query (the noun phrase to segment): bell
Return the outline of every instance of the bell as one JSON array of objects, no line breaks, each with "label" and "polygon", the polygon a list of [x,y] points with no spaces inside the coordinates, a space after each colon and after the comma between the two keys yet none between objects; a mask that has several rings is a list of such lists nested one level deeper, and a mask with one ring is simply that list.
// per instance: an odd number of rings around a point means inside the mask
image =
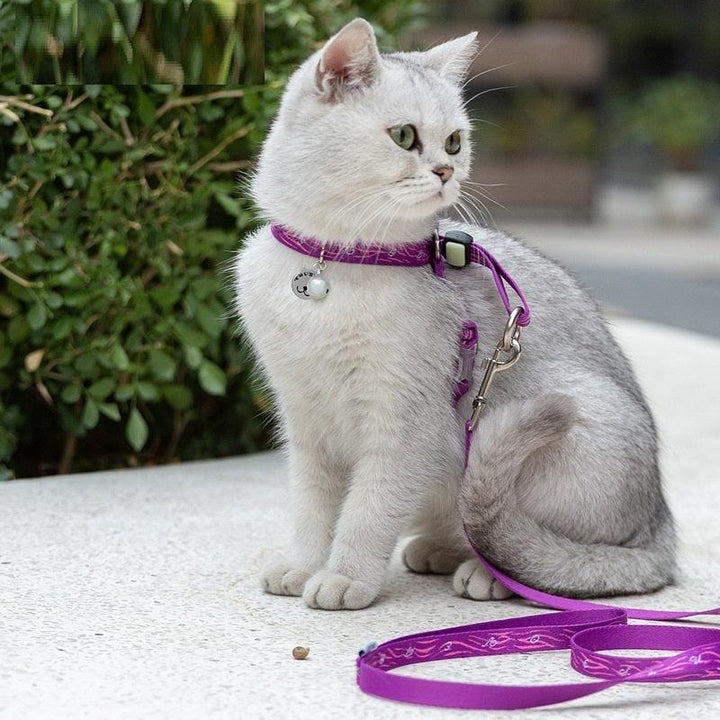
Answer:
[{"label": "bell", "polygon": [[307,292],[311,299],[323,299],[329,292],[329,284],[326,278],[322,274],[318,273],[309,279],[307,283]]}]

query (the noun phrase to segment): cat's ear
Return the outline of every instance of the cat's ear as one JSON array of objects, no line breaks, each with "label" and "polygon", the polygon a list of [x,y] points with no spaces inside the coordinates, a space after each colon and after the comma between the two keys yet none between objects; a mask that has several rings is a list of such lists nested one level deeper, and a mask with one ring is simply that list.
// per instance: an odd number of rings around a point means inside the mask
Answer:
[{"label": "cat's ear", "polygon": [[380,58],[372,26],[365,20],[359,18],[350,22],[328,41],[322,50],[315,72],[315,83],[322,97],[330,101],[339,101],[348,92],[371,85],[375,78],[379,68]]},{"label": "cat's ear", "polygon": [[435,70],[444,77],[454,83],[460,83],[466,73],[478,51],[477,32],[473,32],[466,35],[444,43],[422,53],[426,65]]}]

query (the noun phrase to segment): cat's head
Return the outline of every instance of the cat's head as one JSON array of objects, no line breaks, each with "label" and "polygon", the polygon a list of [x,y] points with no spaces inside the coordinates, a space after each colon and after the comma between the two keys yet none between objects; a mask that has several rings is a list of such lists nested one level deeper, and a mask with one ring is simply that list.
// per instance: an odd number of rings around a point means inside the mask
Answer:
[{"label": "cat's head", "polygon": [[459,199],[460,182],[467,177],[470,165],[470,122],[463,106],[461,81],[476,51],[475,32],[423,52],[379,54],[371,25],[360,18],[346,25],[290,77],[277,118],[265,143],[253,185],[254,200],[265,215],[300,232],[325,239],[346,240],[391,240],[400,231],[404,236],[426,232],[439,210],[450,206]]}]

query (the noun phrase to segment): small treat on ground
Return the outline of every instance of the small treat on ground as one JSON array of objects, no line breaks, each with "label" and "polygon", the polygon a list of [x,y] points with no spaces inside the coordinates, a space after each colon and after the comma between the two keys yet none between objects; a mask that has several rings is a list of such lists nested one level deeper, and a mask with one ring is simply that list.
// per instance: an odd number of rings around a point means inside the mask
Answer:
[{"label": "small treat on ground", "polygon": [[309,653],[309,648],[304,647],[300,646],[293,647],[292,654],[294,659],[301,660],[305,659]]}]

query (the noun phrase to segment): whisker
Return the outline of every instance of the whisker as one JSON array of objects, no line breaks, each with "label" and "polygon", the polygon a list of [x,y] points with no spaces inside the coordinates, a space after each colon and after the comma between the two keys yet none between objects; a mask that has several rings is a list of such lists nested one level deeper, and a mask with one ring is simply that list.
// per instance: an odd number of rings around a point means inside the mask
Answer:
[{"label": "whisker", "polygon": [[482,71],[473,76],[465,81],[462,86],[463,89],[469,84],[476,79],[488,73],[508,67],[518,63],[515,61],[487,69]]},{"label": "whisker", "polygon": [[[354,231],[352,237],[355,239],[360,240],[361,231],[364,229],[388,208],[393,203],[395,199],[392,197],[389,198],[385,197],[385,202],[381,202],[375,209]],[[383,200],[383,196],[375,199]]]},{"label": "whisker", "polygon": [[471,118],[470,121],[471,123],[478,122],[490,125],[497,128],[502,130],[503,129],[502,125],[499,124],[488,120],[483,118]]},{"label": "whisker", "polygon": [[382,235],[378,240],[380,241],[384,241],[391,226],[397,216],[399,212],[402,207],[402,203],[400,199],[396,199],[396,206],[394,212],[390,215],[388,220],[384,227]]},{"label": "whisker", "polygon": [[478,52],[476,56],[480,56],[495,40],[502,32],[502,28],[500,28],[486,43]]},{"label": "whisker", "polygon": [[460,216],[462,221],[469,225],[478,224],[471,221],[474,219],[471,214],[463,203],[460,197],[452,206]]},{"label": "whisker", "polygon": [[491,92],[508,89],[512,89],[518,87],[517,85],[510,85],[506,86],[502,86],[491,88],[486,89],[474,95],[469,99],[463,103],[463,106],[466,107],[472,102],[478,98]]},{"label": "whisker", "polygon": [[[349,200],[335,211],[330,217],[328,221],[328,226],[332,226],[337,218],[344,214],[355,215],[364,210],[362,205],[376,196],[382,196],[384,190],[384,186],[361,187],[352,193]],[[352,212],[350,208],[355,208]]]},{"label": "whisker", "polygon": [[[491,224],[496,228],[496,224],[492,215],[488,207],[479,198],[475,198],[469,195],[463,195],[462,198],[473,207],[478,210],[485,221],[485,213],[487,213],[488,222],[485,224]],[[482,209],[481,211],[480,206]],[[483,209],[485,212],[484,214]]]},{"label": "whisker", "polygon": [[508,183],[480,183],[466,179],[461,182],[464,184],[468,184],[481,187],[489,187],[508,186]]},{"label": "whisker", "polygon": [[[485,193],[481,190],[477,188],[465,188],[464,190],[468,195],[470,197],[475,197],[472,192],[478,193],[485,199],[491,202],[505,210],[508,210],[504,205],[495,199],[492,195]],[[479,198],[477,198],[479,202]]]}]

